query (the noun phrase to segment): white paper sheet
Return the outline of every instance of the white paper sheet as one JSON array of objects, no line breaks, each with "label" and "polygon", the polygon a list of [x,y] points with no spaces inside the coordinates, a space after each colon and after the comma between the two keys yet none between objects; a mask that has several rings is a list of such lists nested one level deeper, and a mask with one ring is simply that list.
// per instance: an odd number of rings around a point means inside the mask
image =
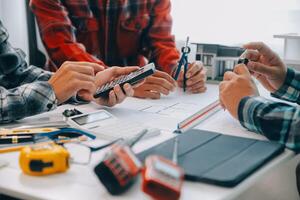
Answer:
[{"label": "white paper sheet", "polygon": [[179,88],[174,92],[167,96],[162,96],[161,99],[156,100],[146,99],[128,98],[121,104],[111,109],[109,107],[107,110],[116,116],[124,119],[124,117],[147,125],[153,127],[163,129],[161,130],[173,131],[177,128],[177,124],[193,114],[197,112],[205,107],[214,101],[218,99],[218,85],[208,84],[206,93],[196,94],[185,93]]}]

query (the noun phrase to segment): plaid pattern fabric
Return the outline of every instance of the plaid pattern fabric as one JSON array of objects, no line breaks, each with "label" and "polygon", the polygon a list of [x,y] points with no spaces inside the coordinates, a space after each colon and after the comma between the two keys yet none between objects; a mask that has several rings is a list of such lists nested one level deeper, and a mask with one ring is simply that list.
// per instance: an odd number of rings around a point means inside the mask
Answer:
[{"label": "plaid pattern fabric", "polygon": [[8,35],[0,20],[0,123],[6,123],[29,116],[54,109],[57,105],[56,95],[47,81],[51,77],[51,73],[36,67],[27,65],[24,59],[24,54],[21,50],[12,48],[8,42]]},{"label": "plaid pattern fabric", "polygon": [[296,103],[300,104],[300,77],[299,73],[296,73],[293,69],[289,68],[288,67],[287,73],[286,80],[285,78],[285,83],[276,93],[272,94],[272,96],[285,100]]},{"label": "plaid pattern fabric", "polygon": [[146,64],[147,60],[155,63],[158,69],[171,73],[179,58],[179,53],[176,49],[175,45],[174,38],[171,34],[172,22],[170,14],[171,5],[170,0],[50,0],[31,0],[30,5],[37,19],[40,31],[41,37],[48,52],[52,65],[51,70],[55,70],[66,60],[95,62],[105,66],[117,66],[136,65],[141,66]]},{"label": "plaid pattern fabric", "polygon": [[6,30],[3,26],[1,20],[0,22],[0,43],[5,42],[3,41],[7,40],[8,36],[8,34]]},{"label": "plaid pattern fabric", "polygon": [[[300,151],[300,107],[278,102],[271,101],[262,97],[246,97],[242,99],[239,105],[238,114],[240,122],[243,126],[249,130],[265,135],[268,139],[273,140],[286,145],[286,147],[298,152]],[[285,81],[282,87],[272,95],[278,98],[287,100],[291,102],[295,102],[300,103],[299,99],[300,93],[300,73],[295,71],[291,69],[288,69],[287,76]]]}]

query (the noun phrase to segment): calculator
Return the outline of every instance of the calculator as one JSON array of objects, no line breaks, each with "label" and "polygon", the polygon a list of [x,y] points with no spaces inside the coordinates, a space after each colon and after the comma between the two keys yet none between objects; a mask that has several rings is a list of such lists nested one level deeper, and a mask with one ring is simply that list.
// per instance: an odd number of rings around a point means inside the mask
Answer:
[{"label": "calculator", "polygon": [[109,94],[109,93],[116,85],[120,85],[121,88],[123,88],[123,85],[127,83],[133,85],[137,83],[143,79],[155,73],[155,66],[153,63],[149,63],[151,64],[146,65],[135,71],[130,73],[131,74],[120,76],[119,78],[108,83],[99,88],[94,95],[94,98],[97,98],[102,97],[107,98]]},{"label": "calculator", "polygon": [[98,111],[74,116],[67,119],[67,123],[72,127],[80,129],[84,131],[89,132],[95,135],[98,139],[102,139],[111,141],[113,140],[122,138],[126,140],[130,140],[138,136],[143,130],[147,129],[148,131],[143,138],[144,139],[151,137],[156,136],[160,134],[160,130],[156,128],[148,127],[132,121],[124,120],[119,119],[110,113],[105,110],[98,110]]}]

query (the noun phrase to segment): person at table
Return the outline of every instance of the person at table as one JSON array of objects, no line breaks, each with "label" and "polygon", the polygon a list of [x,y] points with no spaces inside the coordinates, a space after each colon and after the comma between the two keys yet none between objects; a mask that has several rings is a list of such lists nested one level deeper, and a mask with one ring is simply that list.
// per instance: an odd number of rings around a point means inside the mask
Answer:
[{"label": "person at table", "polygon": [[[297,152],[300,150],[300,109],[299,105],[300,101],[300,72],[286,66],[280,58],[267,46],[263,43],[259,42],[252,42],[243,46],[247,49],[246,57],[251,61],[246,65],[240,64],[235,67],[233,72],[226,72],[224,75],[224,81],[220,83],[220,101],[224,108],[228,110],[232,116],[240,121],[241,125],[249,130],[265,136],[269,139],[276,141]],[[272,96],[298,105],[273,101],[260,96],[254,82],[252,81],[251,74],[270,92]]]},{"label": "person at table", "polygon": [[[148,62],[154,62],[158,70],[141,85],[134,89],[134,97],[159,99],[162,94],[167,95],[175,89],[176,82],[172,77],[178,62],[180,54],[176,49],[174,38],[171,34],[172,20],[170,15],[171,5],[170,0],[162,0],[158,1],[146,0],[115,1],[99,0],[81,1],[71,0],[31,0],[30,5],[37,19],[42,40],[47,50],[50,59],[47,66],[53,71],[57,70],[62,63],[67,60],[95,62],[104,67],[113,66],[142,66]],[[191,63],[187,73],[187,90],[193,93],[199,93],[206,91],[206,71],[200,63]],[[177,82],[179,86],[183,87],[183,73],[181,73]]]},{"label": "person at table", "polygon": [[139,68],[136,67],[118,68],[112,68],[102,71],[103,67],[96,63],[82,62],[64,62],[56,73],[52,73],[33,66],[28,66],[24,58],[25,56],[22,50],[13,48],[8,41],[8,34],[0,19],[0,123],[6,123],[26,117],[49,111],[54,109],[59,105],[69,100],[76,101],[94,101],[99,104],[103,105],[112,106],[123,101],[126,96],[132,96],[134,91],[130,84],[124,85],[124,93],[120,86],[116,86],[109,94],[109,98],[103,99],[94,99],[93,96],[97,88],[116,77],[127,74]]}]

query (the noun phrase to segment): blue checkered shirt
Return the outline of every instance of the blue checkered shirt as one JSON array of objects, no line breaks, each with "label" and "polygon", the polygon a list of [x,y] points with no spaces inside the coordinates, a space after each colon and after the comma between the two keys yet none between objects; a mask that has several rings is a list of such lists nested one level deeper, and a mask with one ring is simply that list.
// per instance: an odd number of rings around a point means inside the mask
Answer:
[{"label": "blue checkered shirt", "polygon": [[57,107],[57,100],[54,91],[47,81],[51,77],[51,73],[43,70],[34,66],[28,66],[24,58],[24,54],[20,49],[16,49],[11,46],[8,41],[8,34],[0,20],[0,123],[5,123],[51,110]]},{"label": "blue checkered shirt", "polygon": [[[292,105],[279,102],[275,102],[265,98],[261,97],[246,97],[242,99],[239,105],[238,114],[240,122],[243,126],[251,131],[265,135],[268,139],[273,140],[286,145],[286,147],[298,152],[300,151],[300,107],[297,105]],[[300,73],[294,70],[289,68],[287,71],[287,75],[284,83],[279,90],[272,94],[271,95],[277,98],[285,100],[293,103],[300,104]]]}]

